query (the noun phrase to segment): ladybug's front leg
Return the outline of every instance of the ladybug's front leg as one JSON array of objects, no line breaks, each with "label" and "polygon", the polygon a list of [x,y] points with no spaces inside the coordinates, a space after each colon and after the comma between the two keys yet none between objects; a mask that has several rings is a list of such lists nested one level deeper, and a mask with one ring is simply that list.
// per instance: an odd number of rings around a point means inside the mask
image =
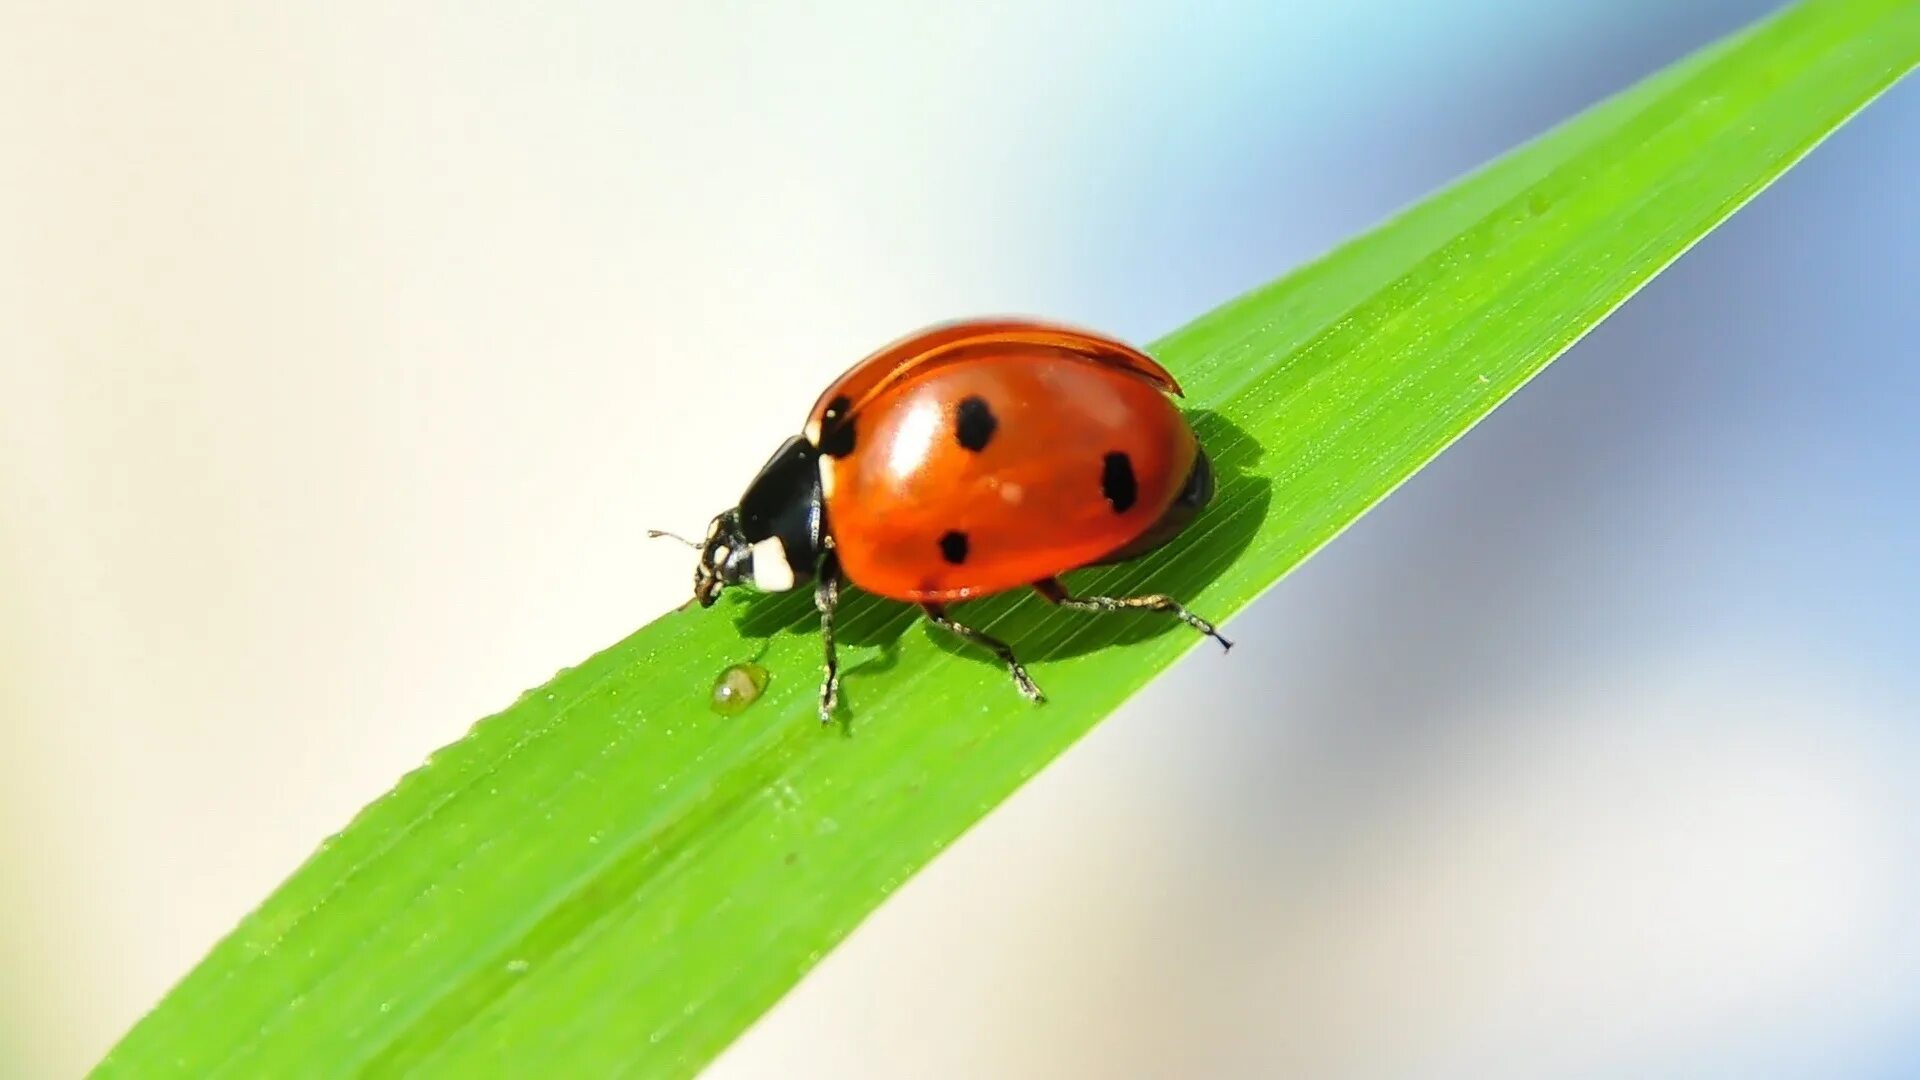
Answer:
[{"label": "ladybug's front leg", "polygon": [[973,644],[991,651],[1007,668],[1020,692],[1036,703],[1045,702],[1045,696],[1016,657],[1010,646],[996,638],[952,619],[940,604],[922,604],[925,615],[936,625]]},{"label": "ladybug's front leg", "polygon": [[1218,632],[1210,622],[1192,613],[1170,596],[1157,594],[1129,597],[1073,597],[1058,580],[1050,578],[1035,583],[1034,588],[1049,601],[1064,608],[1092,612],[1147,611],[1171,614],[1197,631],[1218,641],[1224,650],[1231,649],[1232,643]]},{"label": "ladybug's front leg", "polygon": [[820,695],[819,714],[822,724],[830,723],[837,704],[839,688],[839,674],[833,628],[834,616],[839,597],[840,575],[836,557],[829,545],[823,551],[816,570],[815,602],[821,618],[825,673]]}]

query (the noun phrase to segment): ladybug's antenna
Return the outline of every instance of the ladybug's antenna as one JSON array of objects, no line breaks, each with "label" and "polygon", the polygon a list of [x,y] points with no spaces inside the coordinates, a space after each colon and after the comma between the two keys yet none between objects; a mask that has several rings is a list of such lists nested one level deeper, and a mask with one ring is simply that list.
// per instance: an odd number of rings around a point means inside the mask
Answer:
[{"label": "ladybug's antenna", "polygon": [[675,540],[697,550],[702,546],[670,531],[648,529],[647,534],[649,538],[666,538]]}]

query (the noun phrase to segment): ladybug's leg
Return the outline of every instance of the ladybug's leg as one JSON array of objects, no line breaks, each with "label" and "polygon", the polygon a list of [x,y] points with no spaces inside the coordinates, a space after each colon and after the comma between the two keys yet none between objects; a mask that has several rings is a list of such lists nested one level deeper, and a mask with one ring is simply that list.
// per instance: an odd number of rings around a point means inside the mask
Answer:
[{"label": "ladybug's leg", "polygon": [[1007,668],[1020,692],[1034,702],[1044,702],[1044,695],[1007,644],[981,631],[958,622],[948,615],[943,606],[936,604],[922,604],[923,609],[932,623],[973,644],[991,651]]},{"label": "ladybug's leg", "polygon": [[1058,580],[1049,578],[1035,583],[1034,588],[1050,602],[1068,609],[1095,612],[1140,611],[1164,612],[1173,615],[1197,631],[1218,641],[1224,649],[1230,649],[1232,643],[1221,635],[1211,623],[1191,612],[1170,596],[1158,594],[1119,598],[1113,597],[1073,597]]},{"label": "ladybug's leg", "polygon": [[840,589],[840,578],[837,560],[829,547],[823,554],[818,567],[815,591],[815,602],[821,617],[821,629],[824,648],[824,678],[820,694],[819,713],[822,724],[830,723],[837,703],[839,688],[839,675],[833,625]]}]

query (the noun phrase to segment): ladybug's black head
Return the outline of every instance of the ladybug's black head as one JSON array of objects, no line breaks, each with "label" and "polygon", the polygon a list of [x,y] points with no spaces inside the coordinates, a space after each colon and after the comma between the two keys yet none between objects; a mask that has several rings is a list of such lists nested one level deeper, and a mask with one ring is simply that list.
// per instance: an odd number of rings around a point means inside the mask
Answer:
[{"label": "ladybug's black head", "polygon": [[702,607],[711,606],[723,587],[751,579],[753,550],[741,532],[737,507],[715,517],[709,528],[694,575],[694,595]]},{"label": "ladybug's black head", "polygon": [[781,446],[748,487],[737,506],[716,516],[710,525],[694,575],[694,596],[703,607],[711,605],[725,586],[747,583],[765,592],[785,591],[812,579],[821,550],[824,524],[816,448],[798,436]]}]

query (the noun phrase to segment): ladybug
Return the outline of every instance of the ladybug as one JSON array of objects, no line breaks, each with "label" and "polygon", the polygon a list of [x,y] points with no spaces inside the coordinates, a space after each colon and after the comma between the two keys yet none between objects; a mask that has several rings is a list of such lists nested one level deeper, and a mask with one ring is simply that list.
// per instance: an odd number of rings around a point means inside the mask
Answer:
[{"label": "ladybug", "polygon": [[871,354],[829,386],[812,408],[801,435],[788,439],[770,458],[735,505],[711,519],[694,574],[694,598],[705,608],[730,584],[781,593],[811,583],[821,619],[826,662],[818,712],[824,722],[832,716],[840,687],[832,624],[843,585],[920,606],[932,624],[996,655],[1021,693],[1037,703],[1045,698],[1009,645],[952,617],[948,604],[1029,586],[1060,607],[1095,612],[1163,612],[1231,648],[1214,627],[1169,596],[1087,597],[1072,595],[1057,578],[1066,571],[1127,560],[1159,547],[1181,532],[1209,502],[1214,486],[1211,466],[1187,421],[1169,398],[1181,392],[1174,378],[1152,358],[1121,342],[1085,331],[1026,319],[966,320],[929,328]]}]

